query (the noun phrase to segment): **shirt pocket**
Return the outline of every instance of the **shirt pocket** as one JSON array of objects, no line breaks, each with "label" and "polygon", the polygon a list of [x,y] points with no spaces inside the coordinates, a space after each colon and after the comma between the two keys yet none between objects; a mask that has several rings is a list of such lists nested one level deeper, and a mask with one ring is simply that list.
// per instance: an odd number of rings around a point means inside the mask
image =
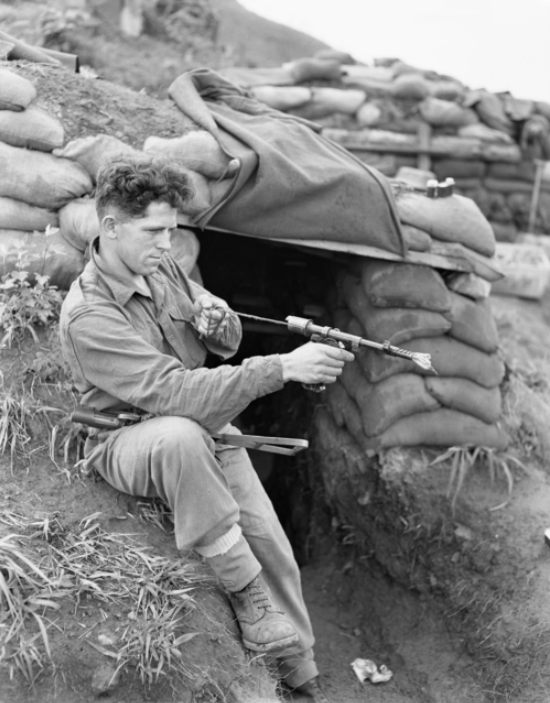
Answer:
[{"label": "shirt pocket", "polygon": [[176,305],[171,305],[167,308],[164,326],[165,335],[167,341],[186,368],[193,369],[201,367],[204,363],[207,352],[206,348],[192,324],[193,319],[190,313],[184,311]]}]

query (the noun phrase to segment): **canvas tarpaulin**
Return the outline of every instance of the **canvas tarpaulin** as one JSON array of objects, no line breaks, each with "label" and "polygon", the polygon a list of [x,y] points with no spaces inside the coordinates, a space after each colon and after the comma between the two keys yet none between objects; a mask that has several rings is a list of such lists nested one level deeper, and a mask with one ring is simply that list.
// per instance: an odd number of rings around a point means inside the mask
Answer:
[{"label": "canvas tarpaulin", "polygon": [[178,77],[170,87],[169,94],[183,112],[202,128],[208,130],[231,158],[238,158],[241,166],[231,180],[224,195],[207,210],[194,217],[192,224],[201,228],[214,227],[231,232],[259,237],[310,240],[326,240],[367,245],[398,254],[406,253],[392,194],[384,177],[364,164],[340,146],[322,137],[319,126],[306,120],[271,109],[250,97],[248,93],[210,69],[196,69]]}]

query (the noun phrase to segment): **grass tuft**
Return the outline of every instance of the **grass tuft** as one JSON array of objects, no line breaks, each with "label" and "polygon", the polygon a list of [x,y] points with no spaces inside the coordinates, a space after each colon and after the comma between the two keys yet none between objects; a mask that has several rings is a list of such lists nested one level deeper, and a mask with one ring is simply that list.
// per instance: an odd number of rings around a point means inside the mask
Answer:
[{"label": "grass tuft", "polygon": [[511,464],[525,470],[525,467],[518,458],[507,452],[499,452],[493,448],[481,447],[453,446],[433,460],[429,466],[433,466],[451,460],[451,469],[446,497],[451,500],[451,507],[454,515],[456,502],[468,474],[474,466],[485,466],[489,474],[490,480],[494,483],[497,478],[504,477],[507,484],[508,499],[507,500],[489,509],[492,511],[500,510],[507,505],[511,499],[514,483]]}]

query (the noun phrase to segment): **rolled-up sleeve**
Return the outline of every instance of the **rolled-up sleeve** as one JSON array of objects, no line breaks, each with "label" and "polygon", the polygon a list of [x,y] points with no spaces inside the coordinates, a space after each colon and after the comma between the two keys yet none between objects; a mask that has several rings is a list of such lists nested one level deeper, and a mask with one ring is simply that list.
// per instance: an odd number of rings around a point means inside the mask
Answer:
[{"label": "rolled-up sleeve", "polygon": [[[129,405],[157,415],[170,415],[183,416],[195,420],[212,433],[232,420],[255,399],[282,388],[283,384],[281,359],[278,355],[248,358],[239,366],[221,366],[214,369],[188,369],[177,359],[161,352],[140,336],[116,306],[106,304],[98,308],[88,309],[74,316],[67,326],[65,340],[78,364],[81,389],[86,403],[86,392],[97,388]],[[229,356],[236,339],[240,340],[240,323],[237,318],[238,330],[233,323],[227,326],[222,345]]]}]

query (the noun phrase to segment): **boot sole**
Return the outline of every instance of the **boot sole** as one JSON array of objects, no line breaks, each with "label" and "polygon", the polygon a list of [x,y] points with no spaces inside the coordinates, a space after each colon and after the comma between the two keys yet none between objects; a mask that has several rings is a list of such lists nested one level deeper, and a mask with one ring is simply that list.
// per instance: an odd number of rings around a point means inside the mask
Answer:
[{"label": "boot sole", "polygon": [[243,638],[243,643],[247,649],[263,653],[269,653],[278,652],[299,643],[299,637],[295,634],[293,635],[275,642],[264,644],[260,644],[253,642],[251,642]]}]

